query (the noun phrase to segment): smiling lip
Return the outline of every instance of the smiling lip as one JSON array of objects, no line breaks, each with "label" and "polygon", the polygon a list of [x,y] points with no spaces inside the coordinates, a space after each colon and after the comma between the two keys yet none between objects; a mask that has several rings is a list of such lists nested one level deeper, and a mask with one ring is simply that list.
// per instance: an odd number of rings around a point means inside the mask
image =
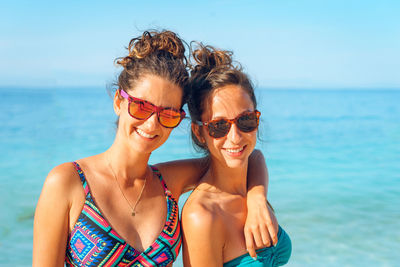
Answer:
[{"label": "smiling lip", "polygon": [[157,135],[152,135],[148,134],[142,130],[141,130],[137,128],[136,128],[135,132],[141,137],[145,139],[150,140],[154,139]]},{"label": "smiling lip", "polygon": [[245,150],[246,146],[243,146],[243,147],[232,149],[234,148],[226,148],[224,149],[228,155],[237,157],[238,156],[242,155],[244,150]]}]

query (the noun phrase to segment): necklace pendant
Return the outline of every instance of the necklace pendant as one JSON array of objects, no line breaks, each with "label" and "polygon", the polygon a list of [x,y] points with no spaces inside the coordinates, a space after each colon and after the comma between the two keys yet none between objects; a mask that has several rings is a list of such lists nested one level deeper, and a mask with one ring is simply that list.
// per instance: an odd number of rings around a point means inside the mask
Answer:
[{"label": "necklace pendant", "polygon": [[131,215],[134,216],[136,215],[136,212],[134,211],[132,211]]}]

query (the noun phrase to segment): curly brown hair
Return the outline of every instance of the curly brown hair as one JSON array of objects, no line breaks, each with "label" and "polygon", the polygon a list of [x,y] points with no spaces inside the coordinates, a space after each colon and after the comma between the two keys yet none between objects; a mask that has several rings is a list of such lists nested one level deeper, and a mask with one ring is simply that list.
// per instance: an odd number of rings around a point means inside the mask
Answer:
[{"label": "curly brown hair", "polygon": [[119,75],[115,84],[116,89],[121,89],[128,91],[134,89],[135,83],[145,75],[156,75],[166,79],[171,82],[177,85],[183,89],[183,93],[182,106],[186,98],[187,94],[185,89],[188,80],[187,59],[185,55],[185,47],[184,42],[176,33],[166,30],[161,31],[146,31],[140,36],[131,40],[127,49],[129,54],[124,57],[117,58],[114,62],[124,68]]}]

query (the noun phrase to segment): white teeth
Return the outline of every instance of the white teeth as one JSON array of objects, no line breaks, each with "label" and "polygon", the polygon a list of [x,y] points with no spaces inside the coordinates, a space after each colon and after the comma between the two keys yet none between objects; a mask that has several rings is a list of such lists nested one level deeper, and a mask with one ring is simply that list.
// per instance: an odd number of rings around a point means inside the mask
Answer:
[{"label": "white teeth", "polygon": [[155,137],[157,135],[152,135],[148,134],[143,131],[139,129],[136,129],[136,132],[140,135],[146,138],[149,138],[150,139]]},{"label": "white teeth", "polygon": [[226,149],[227,152],[232,153],[237,153],[243,151],[244,147],[242,147],[238,149]]}]

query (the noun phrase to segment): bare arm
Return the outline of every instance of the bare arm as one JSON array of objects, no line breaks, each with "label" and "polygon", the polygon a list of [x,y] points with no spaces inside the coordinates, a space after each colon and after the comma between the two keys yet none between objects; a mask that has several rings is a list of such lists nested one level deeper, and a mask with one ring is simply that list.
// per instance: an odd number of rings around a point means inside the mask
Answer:
[{"label": "bare arm", "polygon": [[253,194],[254,193],[266,200],[266,195],[267,197],[269,179],[268,175],[268,171],[264,156],[260,150],[256,149],[251,153],[249,158],[248,175],[248,183],[247,188],[249,193]]},{"label": "bare arm", "polygon": [[172,161],[161,163],[155,165],[161,172],[166,182],[169,189],[175,197],[179,198],[179,196],[183,193],[194,189],[200,179],[204,174],[207,170],[209,166],[209,157],[203,157],[201,158],[196,158],[181,160]]},{"label": "bare arm", "polygon": [[36,209],[34,221],[33,252],[33,262],[32,266],[64,266],[66,247],[68,232],[68,219],[70,204],[69,199],[70,199],[68,179],[65,179],[65,170],[69,167],[65,164],[57,167],[50,172],[44,184]]},{"label": "bare arm", "polygon": [[[203,175],[204,175],[208,168],[210,163],[210,158],[206,156],[206,157],[172,161],[156,164],[155,166],[159,169],[167,183],[168,188],[171,190],[174,196],[178,197],[183,193],[194,189]],[[268,187],[268,173],[264,158],[262,154],[259,150],[254,150],[250,156],[249,160],[248,183],[248,190],[251,195],[265,200]]]},{"label": "bare arm", "polygon": [[278,224],[275,216],[271,209],[267,205],[267,201],[266,194],[267,196],[269,178],[268,175],[268,171],[263,154],[258,150],[254,150],[249,159],[248,178],[248,183],[247,206],[248,211],[244,231],[247,249],[251,257],[256,257],[255,248],[267,247],[277,243]]},{"label": "bare arm", "polygon": [[217,219],[208,211],[197,205],[190,207],[185,207],[182,217],[183,237],[183,260],[184,266],[199,267],[207,266],[210,267],[219,267],[223,265],[223,243],[224,245],[223,227],[222,223]]}]

